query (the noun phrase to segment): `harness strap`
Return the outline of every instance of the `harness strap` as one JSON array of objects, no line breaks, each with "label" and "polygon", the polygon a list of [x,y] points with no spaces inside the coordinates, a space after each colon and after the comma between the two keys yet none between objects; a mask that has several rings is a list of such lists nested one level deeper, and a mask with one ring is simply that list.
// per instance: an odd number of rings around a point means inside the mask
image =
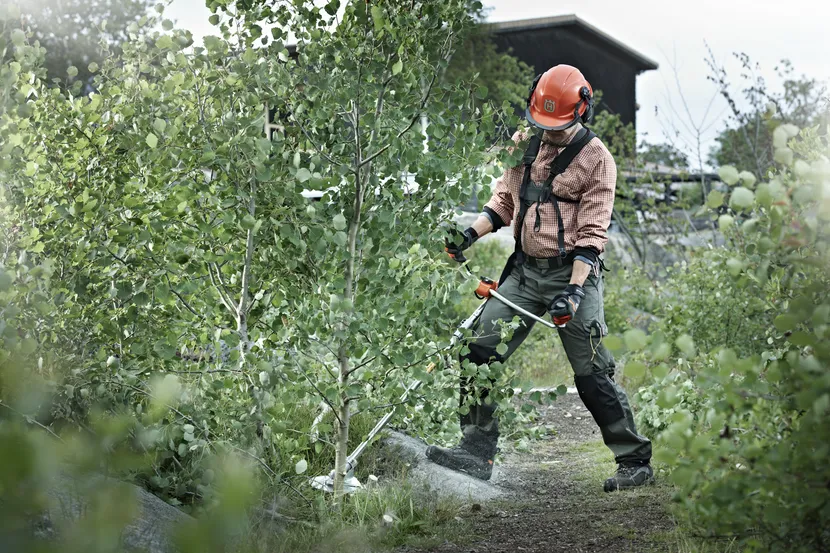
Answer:
[{"label": "harness strap", "polygon": [[558,223],[558,240],[559,256],[563,258],[567,256],[567,252],[565,250],[565,242],[564,238],[565,234],[565,228],[558,201],[554,196],[553,203]]},{"label": "harness strap", "polygon": [[523,158],[524,172],[519,195],[520,201],[519,212],[516,220],[517,230],[515,246],[516,266],[519,270],[520,282],[520,288],[525,286],[525,278],[523,268],[525,257],[522,246],[523,225],[526,214],[531,205],[536,204],[536,220],[534,226],[534,232],[539,232],[541,228],[540,203],[553,202],[558,224],[558,245],[560,257],[566,257],[565,244],[565,229],[559,205],[559,201],[570,203],[579,203],[579,200],[571,200],[560,197],[552,193],[552,181],[559,175],[563,173],[588,142],[597,136],[587,128],[583,128],[578,132],[573,141],[569,144],[554,158],[549,167],[549,175],[542,187],[532,186],[531,179],[531,170],[540,149],[541,139],[537,134],[532,136]]},{"label": "harness strap", "polygon": [[[540,136],[534,134],[530,139],[528,146],[523,157],[524,171],[523,177],[520,189],[520,199],[525,197],[528,192],[528,188],[531,182],[531,172],[532,166],[536,159],[541,145],[541,140]],[[516,222],[519,231],[515,240],[515,252],[516,256],[515,263],[520,275],[520,286],[523,288],[525,284],[525,278],[523,269],[524,255],[521,244],[521,238],[524,219],[528,206],[522,200]]]}]

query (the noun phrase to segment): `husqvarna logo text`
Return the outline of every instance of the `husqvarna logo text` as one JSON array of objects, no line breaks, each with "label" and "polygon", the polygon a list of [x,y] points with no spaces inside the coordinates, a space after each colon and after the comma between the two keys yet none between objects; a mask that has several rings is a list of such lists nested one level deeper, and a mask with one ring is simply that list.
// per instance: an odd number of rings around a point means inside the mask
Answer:
[{"label": "husqvarna logo text", "polygon": [[552,100],[545,100],[544,103],[544,108],[546,112],[553,113],[555,110],[555,102]]}]

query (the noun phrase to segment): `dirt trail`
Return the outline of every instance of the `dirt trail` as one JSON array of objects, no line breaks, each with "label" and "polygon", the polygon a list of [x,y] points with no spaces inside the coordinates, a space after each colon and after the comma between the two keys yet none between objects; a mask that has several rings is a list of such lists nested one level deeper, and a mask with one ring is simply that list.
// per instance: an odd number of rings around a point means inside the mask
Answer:
[{"label": "dirt trail", "polygon": [[602,482],[615,468],[611,455],[601,442],[599,431],[576,394],[568,394],[542,410],[542,423],[554,431],[546,439],[533,443],[533,451],[504,453],[494,481],[509,492],[509,499],[491,502],[473,503],[464,508],[458,538],[427,549],[411,548],[398,549],[398,553],[566,553],[666,552],[670,550],[669,537],[674,525],[666,510],[671,490],[659,477],[656,485],[609,494],[602,492]]}]

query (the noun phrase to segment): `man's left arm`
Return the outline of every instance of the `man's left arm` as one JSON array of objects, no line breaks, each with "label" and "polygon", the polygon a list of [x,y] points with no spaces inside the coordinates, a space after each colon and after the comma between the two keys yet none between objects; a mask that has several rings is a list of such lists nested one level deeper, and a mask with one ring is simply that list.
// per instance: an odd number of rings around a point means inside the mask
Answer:
[{"label": "man's left arm", "polygon": [[577,216],[578,228],[574,251],[574,259],[573,270],[570,283],[582,286],[593,268],[598,262],[598,255],[603,252],[608,239],[608,228],[610,224],[614,203],[617,173],[615,163],[610,154],[606,154],[597,164],[592,172],[590,180],[580,200]]}]

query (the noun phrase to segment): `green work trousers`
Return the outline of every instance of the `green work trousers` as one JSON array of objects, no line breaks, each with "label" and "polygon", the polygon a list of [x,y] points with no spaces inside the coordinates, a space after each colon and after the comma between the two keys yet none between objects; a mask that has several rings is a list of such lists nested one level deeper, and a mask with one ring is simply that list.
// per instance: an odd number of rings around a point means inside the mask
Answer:
[{"label": "green work trousers", "polygon": [[[637,432],[631,408],[625,391],[613,380],[615,364],[612,354],[601,342],[607,332],[604,317],[602,274],[592,272],[584,284],[585,294],[573,320],[558,331],[567,356],[575,375],[574,380],[578,393],[599,427],[605,444],[609,447],[618,463],[637,465],[648,463],[651,457],[651,442]],[[480,318],[473,330],[474,336],[468,344],[470,352],[461,357],[477,364],[504,361],[520,346],[536,322],[518,313],[493,297],[488,301]],[[519,269],[515,268],[498,290],[505,297],[517,305],[539,316],[544,316],[553,297],[562,292],[569,283],[573,267],[569,263],[560,267],[541,269],[524,265],[525,285],[520,286]],[[498,433],[496,406],[481,401],[460,418],[464,439],[486,453],[495,452]],[[501,341],[498,325],[502,322],[511,320],[517,315],[523,322],[508,341],[506,353],[499,355],[496,350]],[[480,398],[486,397],[487,390],[473,389],[469,381],[461,380],[462,403],[467,395],[474,394]]]}]

